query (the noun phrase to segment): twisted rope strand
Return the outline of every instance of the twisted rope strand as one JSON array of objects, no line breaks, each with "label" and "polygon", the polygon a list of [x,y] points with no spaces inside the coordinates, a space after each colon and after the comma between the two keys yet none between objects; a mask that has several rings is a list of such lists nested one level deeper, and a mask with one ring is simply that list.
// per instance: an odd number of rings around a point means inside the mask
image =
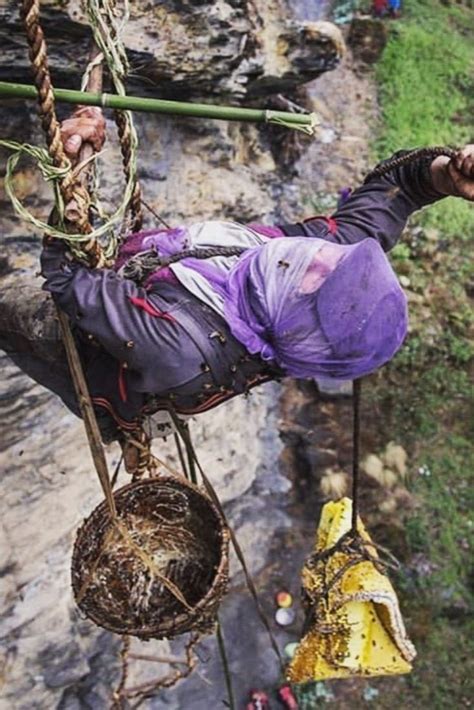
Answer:
[{"label": "twisted rope strand", "polygon": [[[49,151],[55,166],[59,168],[66,168],[68,162],[64,152],[60,131],[60,126],[55,114],[55,103],[48,65],[46,45],[43,32],[39,22],[39,0],[24,0],[21,13],[25,28],[29,47],[29,55],[34,77],[34,82],[38,91],[38,100],[41,123],[44,131]],[[69,191],[71,184],[65,173],[62,184],[62,190]]]},{"label": "twisted rope strand", "polygon": [[[21,11],[26,33],[34,82],[38,92],[39,113],[52,164],[61,171],[56,177],[62,199],[60,203],[59,218],[61,222],[66,221],[67,231],[77,230],[81,234],[90,234],[92,230],[89,220],[90,197],[86,188],[72,171],[70,162],[65,155],[61,137],[60,126],[56,116],[54,94],[48,64],[46,43],[40,23],[40,7],[39,0],[23,0]],[[102,252],[99,244],[90,239],[83,247],[83,254],[94,264],[103,262]],[[45,232],[50,232],[46,226]]]},{"label": "twisted rope strand", "polygon": [[392,158],[382,163],[369,172],[364,181],[367,182],[376,177],[380,177],[393,170],[425,157],[434,158],[441,156],[446,156],[450,158],[454,158],[459,149],[443,146],[433,146],[420,148],[410,151],[404,155]]},{"label": "twisted rope strand", "polygon": [[247,247],[228,246],[214,246],[216,247],[194,248],[187,249],[167,257],[161,256],[153,249],[138,253],[127,261],[125,265],[118,271],[126,278],[142,283],[152,273],[156,270],[166,267],[181,260],[186,258],[207,259],[219,256],[239,256],[247,250]]},{"label": "twisted rope strand", "polygon": [[[105,57],[116,93],[121,96],[126,96],[124,81],[128,71],[128,60],[124,45],[121,39],[121,34],[129,16],[129,3],[125,0],[121,21],[117,20],[116,13],[115,0],[86,0],[85,8],[96,43]],[[116,122],[121,148],[123,166],[127,184],[130,188],[127,194],[126,209],[131,211],[132,218],[131,225],[132,231],[139,231],[143,220],[141,205],[141,193],[137,173],[137,154],[138,140],[133,121],[133,114],[129,111],[114,111],[114,118]]]},{"label": "twisted rope strand", "polygon": [[140,230],[143,223],[143,216],[141,202],[141,189],[134,166],[135,155],[132,146],[132,134],[130,128],[130,120],[125,111],[114,110],[114,117],[116,124],[121,148],[123,169],[127,182],[131,180],[134,182],[129,207],[132,217],[130,228],[132,232],[136,232]]},{"label": "twisted rope strand", "polygon": [[[80,232],[90,232],[88,218],[88,192],[73,176],[70,163],[66,158],[62,145],[59,127],[56,117],[54,99],[47,61],[46,45],[39,21],[39,0],[23,0],[22,11],[30,52],[30,57],[39,96],[39,110],[47,141],[50,161],[49,172],[51,179],[59,180],[59,190],[66,206],[74,201],[77,207],[77,212],[74,221]],[[57,313],[68,362],[78,402],[83,419],[91,453],[99,480],[101,484],[111,519],[116,520],[117,513],[98,425],[80,360],[67,316],[58,308]],[[46,150],[40,156],[46,157]]]}]

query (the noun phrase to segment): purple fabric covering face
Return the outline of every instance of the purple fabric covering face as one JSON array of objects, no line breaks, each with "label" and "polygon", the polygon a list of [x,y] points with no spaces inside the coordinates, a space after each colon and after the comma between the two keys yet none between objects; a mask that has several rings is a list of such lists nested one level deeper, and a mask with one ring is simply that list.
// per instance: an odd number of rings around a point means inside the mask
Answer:
[{"label": "purple fabric covering face", "polygon": [[[321,376],[342,379],[353,379],[372,372],[390,359],[402,344],[407,328],[407,310],[405,296],[383,251],[376,241],[368,238],[355,245],[331,245],[331,250],[325,257],[324,240],[303,238],[275,239],[263,246],[246,252],[232,270],[228,280],[225,307],[226,318],[234,335],[254,354],[259,353],[264,360],[274,360],[291,376],[302,378]],[[313,268],[321,274],[319,287],[311,292],[302,287]]]}]

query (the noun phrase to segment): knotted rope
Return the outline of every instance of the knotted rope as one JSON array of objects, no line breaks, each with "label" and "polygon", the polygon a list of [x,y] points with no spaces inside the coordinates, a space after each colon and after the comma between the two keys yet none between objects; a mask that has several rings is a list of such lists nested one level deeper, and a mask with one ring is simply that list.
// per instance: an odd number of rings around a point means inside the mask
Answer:
[{"label": "knotted rope", "polygon": [[[136,172],[136,156],[137,138],[130,112],[115,111],[121,145],[127,185],[123,202],[117,213],[97,230],[92,229],[89,220],[90,196],[86,187],[77,176],[84,167],[84,161],[73,171],[62,144],[60,126],[56,117],[55,102],[48,65],[46,44],[39,17],[39,0],[23,0],[22,15],[30,51],[30,58],[38,94],[40,116],[49,152],[9,142],[2,143],[16,152],[7,161],[6,189],[17,211],[51,236],[67,239],[76,257],[92,266],[102,266],[106,261],[97,237],[109,232],[111,225],[122,219],[129,206],[132,213],[132,227],[136,230],[141,224],[140,190]],[[123,82],[128,66],[125,50],[120,38],[121,29],[128,18],[128,3],[126,3],[122,23],[118,26],[115,19],[115,2],[106,0],[100,5],[94,0],[88,0],[86,5],[96,44],[100,51],[94,50],[83,80],[83,88],[92,89],[91,79],[97,67],[106,58],[115,88],[119,94],[126,94]],[[53,183],[60,222],[65,221],[66,233],[29,215],[16,196],[12,184],[14,170],[23,152],[37,159],[44,177]],[[87,391],[87,387],[73,339],[68,337],[69,326],[65,315],[59,314],[64,341],[69,343],[67,352],[80,404],[84,404],[83,415],[94,460],[101,450],[96,466],[111,512],[115,515],[112,491],[100,442],[100,435]],[[143,430],[139,433],[138,465],[133,477],[139,477],[148,469],[153,470],[153,461],[148,438]],[[106,254],[109,258],[115,255],[117,240],[109,238]],[[84,241],[84,234],[88,235],[87,242],[79,247],[75,243]],[[80,234],[71,234],[71,229],[77,230]],[[95,157],[90,155],[86,163]]]},{"label": "knotted rope", "polygon": [[[73,176],[70,163],[66,159],[61,141],[59,126],[56,116],[54,99],[48,66],[45,40],[39,21],[39,0],[23,0],[22,11],[29,47],[35,82],[38,88],[39,102],[39,111],[46,136],[51,163],[60,173],[59,190],[65,203],[75,202],[80,207],[74,213],[74,227],[84,232],[89,230],[87,211],[80,195],[87,191]],[[99,430],[84,374],[67,316],[58,309],[58,317],[67,357],[81,413],[83,418],[93,460],[112,520],[117,520],[117,513]],[[94,261],[101,261],[102,255],[99,246],[94,241],[91,245],[91,256]]]},{"label": "knotted rope", "polygon": [[143,477],[147,472],[151,475],[156,475],[158,467],[158,459],[151,453],[151,439],[145,431],[142,425],[132,434],[127,432],[123,432],[125,439],[125,444],[134,448],[137,453],[137,460],[133,470],[126,469],[132,476],[132,480],[137,480]]},{"label": "knotted rope", "polygon": [[[31,145],[1,140],[0,144],[14,152],[8,161],[5,182],[6,190],[16,211],[21,218],[55,238],[67,240],[75,258],[92,266],[103,266],[111,262],[116,254],[117,240],[113,230],[122,223],[128,210],[132,213],[131,227],[136,230],[141,224],[140,192],[136,170],[137,138],[130,111],[122,111],[116,116],[126,179],[126,184],[122,201],[113,214],[99,227],[93,228],[89,221],[89,212],[92,205],[88,191],[78,178],[85,165],[81,164],[74,169],[66,155],[61,141],[60,126],[56,117],[54,94],[48,67],[46,44],[39,20],[39,0],[23,0],[22,11],[35,85],[38,93],[39,113],[48,148],[47,152]],[[128,17],[128,3],[120,23],[116,20],[114,3],[109,0],[100,3],[96,0],[87,0],[86,7],[100,52],[87,67],[84,83],[88,80],[90,72],[105,56],[117,94],[124,96],[125,92],[123,81],[128,67],[127,60],[120,33]],[[59,224],[50,225],[31,214],[23,205],[15,193],[13,173],[22,155],[29,155],[35,159],[43,175],[53,186],[57,208]],[[102,248],[99,239],[106,236],[106,245]],[[96,156],[91,156],[87,162],[94,160]]]},{"label": "knotted rope", "polygon": [[39,23],[39,0],[24,0],[22,7],[22,15],[29,47],[29,54],[35,83],[38,93],[39,113],[49,152],[53,165],[64,171],[60,185],[60,189],[66,200],[71,200],[74,195],[74,181],[71,174],[71,165],[65,154],[61,138],[60,127],[55,111],[55,102],[49,73],[46,46],[42,29]]}]

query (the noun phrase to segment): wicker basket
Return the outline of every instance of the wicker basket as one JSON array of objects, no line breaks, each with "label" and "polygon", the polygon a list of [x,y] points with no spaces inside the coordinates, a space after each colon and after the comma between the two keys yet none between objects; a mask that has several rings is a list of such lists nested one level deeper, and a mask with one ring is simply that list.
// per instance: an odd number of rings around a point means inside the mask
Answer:
[{"label": "wicker basket", "polygon": [[165,476],[136,482],[125,486],[114,493],[118,516],[118,525],[111,522],[105,502],[99,505],[79,529],[75,542],[72,561],[72,585],[76,601],[85,615],[97,624],[115,633],[147,638],[169,638],[190,631],[207,631],[212,628],[220,601],[227,588],[228,574],[229,531],[222,516],[213,503],[199,488],[180,478]]}]

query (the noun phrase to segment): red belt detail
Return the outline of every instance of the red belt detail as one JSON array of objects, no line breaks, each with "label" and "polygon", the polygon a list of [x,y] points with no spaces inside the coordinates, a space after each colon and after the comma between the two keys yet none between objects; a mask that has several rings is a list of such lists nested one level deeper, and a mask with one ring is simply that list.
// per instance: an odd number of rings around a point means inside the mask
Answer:
[{"label": "red belt detail", "polygon": [[[207,411],[232,398],[239,395],[230,389],[225,392],[213,394],[206,400],[203,403],[188,407],[181,406],[177,402],[173,408],[178,414],[189,415],[198,414]],[[257,375],[247,382],[247,388],[250,389],[258,385],[272,380],[273,378],[268,375]],[[165,398],[162,401],[156,400],[156,407],[155,412],[169,409],[170,405],[169,400]]]},{"label": "red belt detail", "polygon": [[112,406],[110,402],[106,399],[101,397],[93,397],[92,401],[95,406],[101,407],[107,410],[114,420],[121,428],[131,430],[135,430],[139,427],[137,424],[132,422],[128,422],[120,417],[115,411]]},{"label": "red belt detail", "polygon": [[332,235],[336,234],[337,230],[337,224],[336,220],[332,217],[329,217],[325,218],[327,222],[329,231]]},{"label": "red belt detail", "polygon": [[325,215],[315,215],[303,220],[303,224],[304,223],[318,219],[322,219],[327,223],[329,232],[333,235],[337,233],[337,222],[333,217],[329,217]]},{"label": "red belt detail", "polygon": [[169,314],[165,312],[161,311],[148,301],[144,298],[136,297],[131,296],[129,300],[134,305],[141,308],[151,316],[161,318],[167,320],[171,322],[176,322],[175,318],[174,318]]}]

